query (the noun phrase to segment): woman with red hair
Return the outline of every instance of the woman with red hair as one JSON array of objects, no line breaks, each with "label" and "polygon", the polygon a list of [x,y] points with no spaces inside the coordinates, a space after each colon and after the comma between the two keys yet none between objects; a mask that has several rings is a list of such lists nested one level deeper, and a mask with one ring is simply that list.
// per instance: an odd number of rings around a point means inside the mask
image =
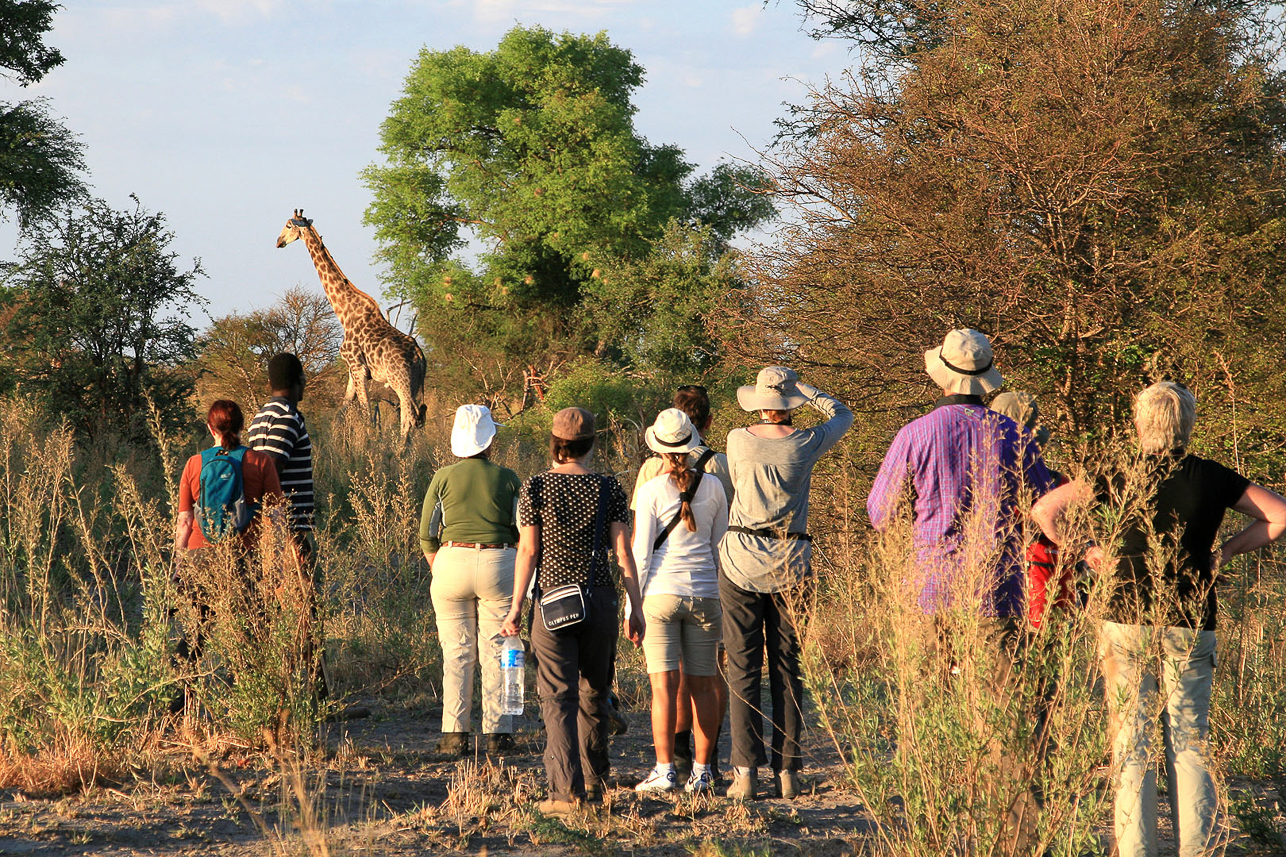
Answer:
[{"label": "woman with red hair", "polygon": [[[278,475],[271,457],[240,445],[240,434],[244,424],[244,416],[238,404],[229,400],[216,400],[207,412],[207,427],[215,443],[213,447],[189,458],[180,480],[179,505],[175,542],[176,559],[191,558],[224,535],[236,531],[245,550],[253,547],[258,534],[258,511],[265,501],[279,503],[284,501]],[[202,474],[227,474],[240,469],[242,488],[240,502],[247,510],[248,521],[242,526],[237,526],[237,509],[202,509]],[[179,643],[179,655],[193,660],[200,656],[202,635],[198,632],[192,647],[184,640]],[[204,619],[210,608],[196,597],[198,611]],[[205,497],[213,496],[207,489]]]}]

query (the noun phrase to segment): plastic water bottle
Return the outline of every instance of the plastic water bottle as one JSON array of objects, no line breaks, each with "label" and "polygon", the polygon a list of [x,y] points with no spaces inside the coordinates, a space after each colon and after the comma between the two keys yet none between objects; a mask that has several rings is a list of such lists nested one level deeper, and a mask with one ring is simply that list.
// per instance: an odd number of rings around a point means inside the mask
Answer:
[{"label": "plastic water bottle", "polygon": [[501,707],[503,715],[522,715],[524,707],[525,652],[522,641],[518,636],[504,637],[499,654],[502,677],[502,692]]}]

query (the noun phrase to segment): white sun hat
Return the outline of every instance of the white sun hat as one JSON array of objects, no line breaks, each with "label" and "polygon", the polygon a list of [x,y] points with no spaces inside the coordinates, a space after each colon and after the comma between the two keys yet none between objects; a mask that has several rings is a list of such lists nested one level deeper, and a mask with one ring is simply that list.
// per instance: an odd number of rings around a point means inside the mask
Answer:
[{"label": "white sun hat", "polygon": [[659,413],[653,425],[645,429],[645,439],[649,447],[659,453],[687,453],[701,445],[701,438],[687,414],[675,408],[670,408]]},{"label": "white sun hat", "polygon": [[738,401],[743,410],[749,411],[764,410],[791,410],[807,403],[810,399],[798,391],[798,375],[793,369],[779,366],[768,366],[759,371],[755,384],[739,387],[737,393]]},{"label": "white sun hat", "polygon": [[469,404],[460,406],[455,413],[451,437],[451,450],[454,455],[461,458],[468,458],[487,449],[496,435],[497,428],[501,425],[494,422],[490,410],[482,405]]},{"label": "white sun hat", "polygon": [[948,332],[941,346],[927,350],[924,354],[926,372],[942,389],[951,393],[973,395],[983,395],[999,388],[1003,381],[1001,374],[994,368],[993,351],[989,339],[979,331],[971,329],[956,329]]}]

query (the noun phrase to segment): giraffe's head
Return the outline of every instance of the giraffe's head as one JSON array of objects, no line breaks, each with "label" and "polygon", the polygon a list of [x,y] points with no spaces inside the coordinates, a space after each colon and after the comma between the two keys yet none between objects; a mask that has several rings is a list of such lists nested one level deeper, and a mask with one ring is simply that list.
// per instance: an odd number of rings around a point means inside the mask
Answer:
[{"label": "giraffe's head", "polygon": [[288,221],[278,237],[276,247],[281,248],[301,237],[304,229],[311,226],[312,220],[304,218],[302,209],[297,209]]}]

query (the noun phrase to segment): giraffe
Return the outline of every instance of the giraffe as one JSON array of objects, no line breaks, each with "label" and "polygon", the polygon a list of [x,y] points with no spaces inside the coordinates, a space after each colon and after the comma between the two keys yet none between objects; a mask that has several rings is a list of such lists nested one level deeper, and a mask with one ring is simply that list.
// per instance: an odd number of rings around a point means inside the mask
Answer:
[{"label": "giraffe", "polygon": [[350,372],[344,399],[348,403],[356,396],[363,412],[369,413],[367,380],[372,379],[389,387],[398,395],[402,438],[406,442],[413,427],[423,425],[426,405],[418,403],[426,372],[426,362],[422,351],[413,337],[399,330],[388,322],[375,299],[354,286],[344,275],[324,245],[320,236],[300,209],[295,211],[278,236],[277,247],[281,248],[301,237],[305,242],[327,297],[345,333],[339,352]]}]

